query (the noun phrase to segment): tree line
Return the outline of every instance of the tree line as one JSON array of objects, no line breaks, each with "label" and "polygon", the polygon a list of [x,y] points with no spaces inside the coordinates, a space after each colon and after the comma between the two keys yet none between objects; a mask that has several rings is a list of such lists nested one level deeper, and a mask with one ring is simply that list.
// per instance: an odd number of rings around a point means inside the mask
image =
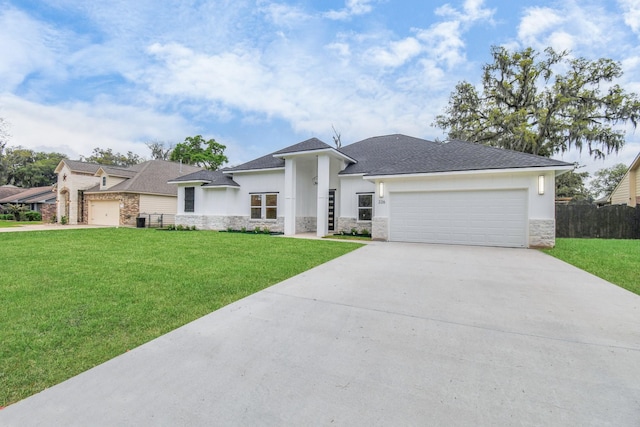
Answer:
[{"label": "tree line", "polygon": [[[67,158],[66,154],[58,153],[39,152],[21,147],[7,147],[8,139],[6,132],[0,126],[0,185],[9,184],[24,188],[46,186],[54,184],[58,180],[55,170],[61,160]],[[191,164],[213,170],[217,170],[229,161],[224,154],[226,147],[213,139],[205,140],[200,134],[192,137],[187,137],[184,142],[173,145],[164,142],[154,141],[146,143],[150,151],[150,159],[154,160],[181,161],[186,164]],[[128,167],[142,162],[146,159],[130,151],[125,154],[115,152],[110,148],[105,149],[96,147],[89,156],[80,156],[80,160],[107,166]],[[4,122],[0,118],[0,125]]]}]

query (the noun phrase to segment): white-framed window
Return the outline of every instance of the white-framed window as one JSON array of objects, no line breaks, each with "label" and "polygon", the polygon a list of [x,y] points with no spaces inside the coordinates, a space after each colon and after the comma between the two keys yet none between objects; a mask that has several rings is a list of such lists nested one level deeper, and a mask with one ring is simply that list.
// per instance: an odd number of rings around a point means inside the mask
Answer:
[{"label": "white-framed window", "polygon": [[250,199],[251,219],[258,219],[277,220],[277,193],[261,193],[259,194],[251,194]]},{"label": "white-framed window", "polygon": [[358,221],[372,221],[373,211],[373,193],[362,193],[357,195],[358,197]]},{"label": "white-framed window", "polygon": [[102,185],[104,188],[107,184],[107,180],[106,176],[103,176],[102,179]]},{"label": "white-framed window", "polygon": [[193,187],[185,187],[184,192],[185,197],[184,198],[184,212],[194,212],[195,204],[195,188]]}]

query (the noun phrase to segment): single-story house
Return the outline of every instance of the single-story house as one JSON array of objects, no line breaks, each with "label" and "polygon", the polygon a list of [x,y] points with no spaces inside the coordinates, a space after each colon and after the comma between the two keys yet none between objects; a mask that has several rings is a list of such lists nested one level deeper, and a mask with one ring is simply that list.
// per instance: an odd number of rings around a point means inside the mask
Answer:
[{"label": "single-story house", "polygon": [[44,221],[50,220],[55,213],[55,205],[56,195],[52,186],[46,186],[42,187],[35,187],[27,189],[18,189],[21,191],[15,192],[11,190],[12,194],[0,199],[0,205],[15,204],[24,206],[31,211],[40,212]]},{"label": "single-story house", "polygon": [[434,142],[398,134],[370,138],[336,149],[315,137],[240,165],[220,171],[201,171],[181,176],[169,182],[178,186],[178,203],[176,223],[206,229],[268,229],[290,235],[313,231],[319,236],[342,232],[369,231],[376,240],[520,247],[549,247],[555,245],[555,175],[573,170],[572,164],[552,159],[460,141]]},{"label": "single-story house", "polygon": [[640,204],[640,152],[631,164],[628,170],[622,180],[618,184],[611,194],[607,198],[607,202],[614,204],[626,204],[631,207],[634,207]]},{"label": "single-story house", "polygon": [[60,162],[55,171],[58,175],[57,188],[57,220],[60,222],[64,216],[69,224],[91,224],[95,225],[130,226],[136,225],[136,217],[145,214],[160,214],[173,216],[176,212],[176,204],[177,190],[175,186],[167,184],[168,180],[177,175],[191,173],[202,169],[198,167],[160,160],[152,160],[128,167],[117,167],[64,159]]}]

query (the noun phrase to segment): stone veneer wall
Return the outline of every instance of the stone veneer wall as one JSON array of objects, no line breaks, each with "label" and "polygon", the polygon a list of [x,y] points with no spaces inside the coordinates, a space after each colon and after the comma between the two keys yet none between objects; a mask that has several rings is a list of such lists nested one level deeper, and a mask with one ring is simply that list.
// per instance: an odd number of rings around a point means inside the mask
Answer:
[{"label": "stone veneer wall", "polygon": [[296,233],[313,232],[317,230],[317,217],[296,217]]},{"label": "stone veneer wall", "polygon": [[284,228],[284,218],[280,217],[276,220],[250,220],[249,217],[239,216],[224,216],[202,215],[180,214],[175,216],[175,225],[196,226],[197,229],[208,230],[225,230],[229,229],[236,230],[240,230],[244,227],[247,231],[251,231],[258,227],[262,230],[267,227],[271,232],[283,232]]},{"label": "stone veneer wall", "polygon": [[340,217],[337,221],[337,227],[336,231],[337,233],[341,232],[350,233],[352,229],[356,229],[359,234],[363,230],[367,230],[370,234],[372,231],[372,222],[357,222],[356,218],[344,217]]},{"label": "stone veneer wall", "polygon": [[84,218],[82,223],[84,224],[88,223],[89,207],[90,201],[111,200],[109,201],[117,200],[120,204],[120,217],[119,222],[121,226],[136,226],[136,219],[139,213],[140,198],[139,194],[125,193],[106,193],[104,194],[85,194],[84,199]]},{"label": "stone veneer wall", "polygon": [[555,227],[555,219],[531,219],[529,222],[529,247],[534,248],[551,248],[555,246],[555,236],[556,232]]},{"label": "stone veneer wall", "polygon": [[42,221],[45,222],[55,222],[56,218],[56,211],[57,207],[55,203],[49,203],[45,204],[40,205],[40,212],[42,217]]},{"label": "stone veneer wall", "polygon": [[372,223],[372,239],[375,240],[388,241],[389,238],[388,233],[388,218],[384,217],[380,218],[374,216]]}]

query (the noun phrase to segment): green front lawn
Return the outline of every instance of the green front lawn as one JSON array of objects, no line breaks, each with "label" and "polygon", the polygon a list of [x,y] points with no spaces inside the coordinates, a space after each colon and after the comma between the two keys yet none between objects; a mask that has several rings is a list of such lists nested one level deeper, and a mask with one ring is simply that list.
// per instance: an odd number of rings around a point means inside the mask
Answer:
[{"label": "green front lawn", "polygon": [[556,248],[543,251],[566,262],[637,294],[640,295],[640,240],[594,239],[577,239],[561,238],[556,240]]},{"label": "green front lawn", "polygon": [[21,225],[21,222],[11,221],[4,220],[0,220],[0,228],[18,227],[19,226]]},{"label": "green front lawn", "polygon": [[0,233],[0,258],[3,262],[0,277],[0,406],[5,406],[60,382],[230,303],[362,246],[352,242],[295,239],[258,235],[197,231],[184,232],[121,228],[30,232],[22,233]]}]

